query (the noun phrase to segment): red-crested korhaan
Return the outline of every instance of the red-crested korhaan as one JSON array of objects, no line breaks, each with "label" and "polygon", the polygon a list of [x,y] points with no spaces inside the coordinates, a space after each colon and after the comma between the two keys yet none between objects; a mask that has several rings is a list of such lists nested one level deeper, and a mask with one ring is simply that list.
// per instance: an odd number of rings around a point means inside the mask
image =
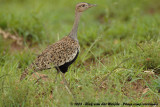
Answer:
[{"label": "red-crested korhaan", "polygon": [[[20,80],[22,80],[28,75],[30,70],[32,70],[32,71],[31,75],[34,72],[36,72],[48,69],[55,68],[56,68],[57,72],[57,75],[59,72],[63,72],[61,73],[66,89],[67,87],[68,92],[73,95],[68,85],[64,75],[67,71],[69,66],[75,61],[79,53],[80,49],[80,46],[77,37],[78,24],[80,19],[81,13],[89,8],[96,6],[95,4],[83,3],[79,3],[76,5],[75,14],[75,19],[72,30],[71,31],[68,36],[66,36],[60,40],[53,44],[47,47],[37,58],[32,64],[25,69],[20,78]],[[57,79],[57,76],[56,77]]]}]

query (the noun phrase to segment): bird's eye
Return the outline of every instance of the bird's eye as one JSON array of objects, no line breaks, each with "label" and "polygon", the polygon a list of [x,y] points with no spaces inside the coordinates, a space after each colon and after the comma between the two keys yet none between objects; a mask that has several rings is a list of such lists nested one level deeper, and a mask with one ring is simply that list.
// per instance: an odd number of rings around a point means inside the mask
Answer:
[{"label": "bird's eye", "polygon": [[82,5],[82,7],[85,7],[85,5]]}]

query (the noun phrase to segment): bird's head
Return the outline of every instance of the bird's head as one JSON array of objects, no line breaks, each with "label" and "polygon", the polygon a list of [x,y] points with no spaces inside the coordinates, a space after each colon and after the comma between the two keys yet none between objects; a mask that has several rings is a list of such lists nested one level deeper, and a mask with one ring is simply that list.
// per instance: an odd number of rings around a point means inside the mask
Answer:
[{"label": "bird's head", "polygon": [[78,3],[76,6],[76,11],[78,12],[82,12],[88,9],[89,8],[96,6],[96,4],[83,3]]}]

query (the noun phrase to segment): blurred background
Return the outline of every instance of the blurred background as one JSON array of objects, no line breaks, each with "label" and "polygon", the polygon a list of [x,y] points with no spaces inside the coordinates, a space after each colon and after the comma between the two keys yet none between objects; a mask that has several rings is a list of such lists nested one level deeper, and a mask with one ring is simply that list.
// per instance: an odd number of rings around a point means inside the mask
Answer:
[{"label": "blurred background", "polygon": [[[103,40],[115,38],[115,39],[119,39],[134,38],[138,40],[142,40],[156,39],[159,33],[158,26],[160,22],[159,19],[160,4],[158,0],[152,0],[154,1],[146,0],[118,0],[120,1],[114,0],[102,0],[99,2],[95,0],[87,0],[84,2],[94,3],[92,4],[97,4],[97,7],[91,9],[83,13],[80,24],[79,31],[79,39],[84,41],[84,43],[88,43],[88,39],[93,40],[98,37],[99,37],[103,34]],[[61,38],[69,33],[72,27],[74,19],[75,5],[83,1],[77,0],[68,1],[42,0],[37,1],[35,0],[1,0],[0,5],[1,9],[0,10],[0,25],[1,29],[6,30],[12,33],[16,33],[20,36],[24,38],[24,41],[29,40],[33,42],[54,42],[57,38],[57,34]]]},{"label": "blurred background", "polygon": [[[74,88],[73,90],[78,94],[80,101],[107,101],[103,99],[108,99],[108,101],[121,101],[133,102],[142,101],[158,102],[160,98],[157,91],[160,87],[160,81],[159,77],[160,67],[160,0],[87,0],[83,1],[79,0],[0,0],[0,79],[0,87],[2,87],[0,94],[3,96],[0,103],[4,106],[12,105],[16,105],[24,106],[30,103],[33,107],[35,103],[41,106],[48,104],[51,106],[61,106],[69,103],[66,100],[72,101],[69,95],[63,98],[58,93],[54,94],[58,100],[53,99],[48,101],[49,92],[43,99],[37,99],[35,94],[33,95],[38,86],[33,88],[29,85],[30,81],[23,83],[14,82],[18,80],[21,73],[34,59],[43,50],[49,45],[68,35],[71,30],[74,21],[75,13],[75,5],[80,2],[85,2],[98,5],[96,7],[89,9],[83,13],[79,24],[78,37],[81,48],[81,52],[75,64],[71,67],[69,72],[66,76]],[[116,67],[121,69],[116,69],[116,73],[111,74],[108,81],[103,81],[103,86],[100,86],[99,94],[94,90],[103,78],[114,70]],[[32,90],[29,94],[27,98],[25,97],[26,87],[28,87],[28,90]],[[52,79],[55,75],[54,73],[50,75]],[[51,82],[48,86],[54,86]],[[43,87],[40,91],[46,91]],[[128,57],[130,59],[125,62]],[[91,96],[87,96],[86,92]],[[96,98],[92,96],[97,96],[97,100]],[[149,75],[145,73],[147,71]],[[5,89],[4,87],[10,87]],[[63,89],[64,93],[65,93],[65,89]],[[32,98],[29,96],[35,96]],[[44,101],[48,102],[50,103],[45,103]]]}]

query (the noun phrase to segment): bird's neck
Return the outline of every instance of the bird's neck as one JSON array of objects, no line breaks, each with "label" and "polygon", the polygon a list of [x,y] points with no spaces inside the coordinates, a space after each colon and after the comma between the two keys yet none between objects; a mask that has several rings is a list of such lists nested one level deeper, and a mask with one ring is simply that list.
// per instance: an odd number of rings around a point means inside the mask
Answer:
[{"label": "bird's neck", "polygon": [[75,15],[75,19],[72,30],[71,31],[69,34],[69,36],[75,40],[77,40],[78,42],[77,36],[78,24],[80,19],[81,13],[82,12],[76,12]]}]

